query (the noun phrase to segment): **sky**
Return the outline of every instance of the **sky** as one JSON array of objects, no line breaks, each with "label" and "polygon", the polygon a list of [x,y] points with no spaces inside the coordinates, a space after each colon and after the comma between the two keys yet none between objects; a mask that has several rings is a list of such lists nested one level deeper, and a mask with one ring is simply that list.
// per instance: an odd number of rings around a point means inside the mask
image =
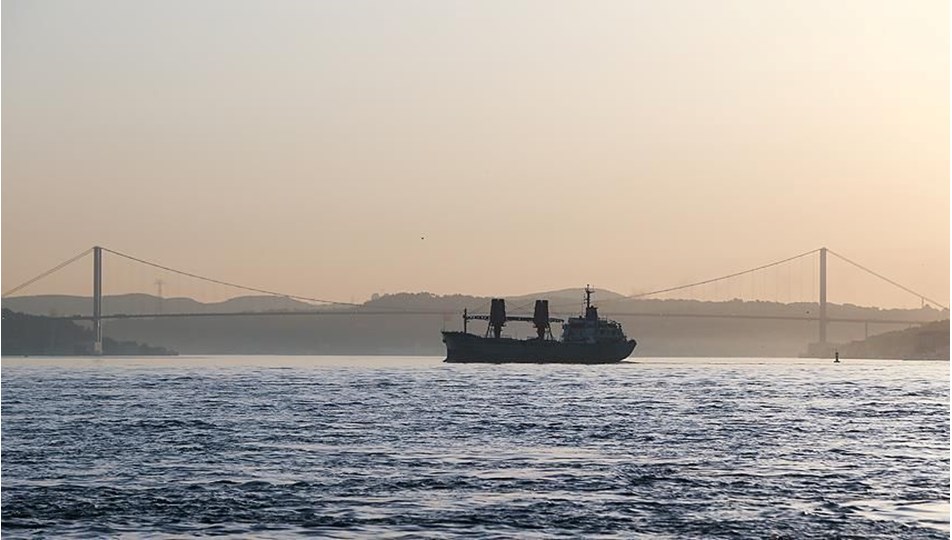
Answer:
[{"label": "sky", "polygon": [[[96,244],[194,273],[270,290],[343,301],[402,291],[506,296],[592,284],[625,294],[664,288],[742,270],[825,246],[948,306],[949,296],[949,7],[947,1],[850,0],[496,1],[101,1],[5,0],[2,7],[2,278],[3,291]],[[831,269],[830,300],[880,306],[918,305],[920,300],[839,266]],[[84,268],[23,290],[23,294],[62,292],[89,294],[89,268]]]}]

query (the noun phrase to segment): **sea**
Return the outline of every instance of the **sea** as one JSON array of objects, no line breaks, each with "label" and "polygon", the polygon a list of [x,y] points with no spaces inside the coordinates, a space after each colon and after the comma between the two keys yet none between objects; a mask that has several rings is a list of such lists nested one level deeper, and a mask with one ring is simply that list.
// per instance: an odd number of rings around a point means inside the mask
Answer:
[{"label": "sea", "polygon": [[249,538],[701,538],[706,539],[949,538],[950,451],[949,362],[775,358],[715,359],[632,358],[616,365],[449,365],[434,357],[181,356],[144,358],[3,358],[1,367],[2,538],[179,538],[195,536]]}]

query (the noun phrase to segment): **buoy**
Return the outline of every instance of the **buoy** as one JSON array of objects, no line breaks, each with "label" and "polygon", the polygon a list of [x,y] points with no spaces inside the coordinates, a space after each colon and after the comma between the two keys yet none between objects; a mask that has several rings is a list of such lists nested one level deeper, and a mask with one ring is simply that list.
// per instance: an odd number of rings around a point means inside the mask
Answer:
[{"label": "buoy", "polygon": [[840,363],[839,356],[839,354],[837,350],[835,353],[835,358],[834,363]]}]

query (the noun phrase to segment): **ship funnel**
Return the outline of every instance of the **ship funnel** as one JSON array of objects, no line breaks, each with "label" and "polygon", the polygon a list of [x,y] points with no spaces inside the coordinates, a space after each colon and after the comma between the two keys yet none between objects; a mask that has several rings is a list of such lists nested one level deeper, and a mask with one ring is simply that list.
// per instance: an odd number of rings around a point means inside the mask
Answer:
[{"label": "ship funnel", "polygon": [[538,339],[543,340],[549,328],[549,317],[548,300],[536,300],[534,310],[533,323],[537,331]]},{"label": "ship funnel", "polygon": [[507,319],[504,299],[494,299],[491,300],[491,307],[489,321],[489,325],[495,338],[499,338],[501,335],[501,331]]}]

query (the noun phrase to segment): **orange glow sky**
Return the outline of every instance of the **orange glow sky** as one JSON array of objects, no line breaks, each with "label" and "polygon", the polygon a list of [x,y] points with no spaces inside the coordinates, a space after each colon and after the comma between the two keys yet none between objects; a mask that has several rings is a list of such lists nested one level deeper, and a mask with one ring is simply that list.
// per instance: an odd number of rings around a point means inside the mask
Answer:
[{"label": "orange glow sky", "polygon": [[[8,0],[2,3],[2,275],[4,291],[95,243],[193,272],[265,288],[344,301],[365,299],[375,292],[423,291],[488,295],[523,293],[591,284],[628,294],[730,273],[825,245],[939,301],[949,304],[949,9],[947,1],[710,1],[526,2],[97,1]],[[883,305],[918,305],[918,301],[884,287],[851,290],[845,273],[830,300]],[[38,285],[23,293],[88,292],[86,276],[47,290]]]}]

